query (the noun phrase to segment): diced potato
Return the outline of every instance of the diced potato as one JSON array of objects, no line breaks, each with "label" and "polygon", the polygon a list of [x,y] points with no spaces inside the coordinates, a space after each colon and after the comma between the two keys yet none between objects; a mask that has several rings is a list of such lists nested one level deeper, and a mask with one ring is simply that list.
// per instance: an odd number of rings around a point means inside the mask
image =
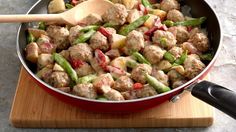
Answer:
[{"label": "diced potato", "polygon": [[127,70],[126,65],[126,60],[128,60],[124,57],[119,57],[117,58],[112,61],[111,61],[110,65],[121,69],[126,71]]},{"label": "diced potato", "polygon": [[48,35],[46,31],[38,29],[32,28],[28,28],[28,32],[30,33],[37,39],[42,35],[46,35],[47,36]]},{"label": "diced potato", "polygon": [[155,9],[151,11],[151,13],[157,16],[159,16],[161,20],[164,20],[167,14],[165,11],[159,9]]},{"label": "diced potato", "polygon": [[26,46],[26,59],[31,62],[33,63],[37,63],[37,62],[39,55],[39,49],[38,45],[34,42],[31,43]]},{"label": "diced potato", "polygon": [[50,64],[53,64],[53,60],[54,62],[52,55],[50,54],[40,54],[38,58],[38,67],[41,68],[42,68]]},{"label": "diced potato", "polygon": [[63,73],[64,70],[61,66],[56,63],[55,64],[53,68],[53,71],[62,71]]},{"label": "diced potato", "polygon": [[182,75],[186,74],[185,73],[185,70],[183,66],[179,65],[180,66],[173,66],[171,69],[175,70]]},{"label": "diced potato", "polygon": [[134,7],[138,2],[137,0],[122,0],[122,2],[125,6],[127,9],[133,9]]},{"label": "diced potato", "polygon": [[64,0],[53,0],[49,3],[48,8],[48,12],[51,13],[57,13],[65,11],[66,9]]},{"label": "diced potato", "polygon": [[150,17],[148,19],[144,24],[144,26],[145,26],[149,28],[153,27],[155,20],[155,19],[159,18],[155,15],[151,14],[149,14]]},{"label": "diced potato", "polygon": [[118,49],[124,47],[126,39],[126,37],[122,35],[116,34],[112,34],[110,38],[109,39],[109,40],[111,44],[111,48],[114,49]]},{"label": "diced potato", "polygon": [[[106,73],[108,74],[102,74],[97,77],[93,82],[93,86],[96,88],[99,93],[104,93],[108,91],[108,90],[107,88],[111,87],[114,83],[114,81],[110,73]],[[107,85],[108,87],[106,87]]]}]

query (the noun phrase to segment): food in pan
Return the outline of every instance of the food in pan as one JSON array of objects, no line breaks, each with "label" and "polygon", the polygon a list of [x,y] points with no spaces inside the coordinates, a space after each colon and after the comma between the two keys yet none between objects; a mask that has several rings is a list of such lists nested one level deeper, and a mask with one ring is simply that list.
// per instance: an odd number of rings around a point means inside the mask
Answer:
[{"label": "food in pan", "polygon": [[[199,18],[193,18],[182,13],[180,4],[175,0],[163,0],[159,3],[151,3],[147,0],[124,0],[120,1],[114,0],[110,0],[114,3],[114,7],[110,8],[101,16],[95,14],[91,14],[85,18],[76,26],[51,24],[47,24],[43,22],[39,22],[38,26],[33,28],[28,29],[28,33],[27,38],[28,44],[25,49],[26,53],[26,59],[37,66],[37,71],[36,75],[45,82],[58,89],[81,97],[92,99],[118,101],[135,99],[147,97],[167,92],[182,85],[198,75],[212,58],[211,50],[209,40],[206,32],[200,27],[206,19],[204,16]],[[71,8],[83,1],[79,0],[66,1],[60,0],[52,0],[48,7],[48,13],[58,13]]]}]

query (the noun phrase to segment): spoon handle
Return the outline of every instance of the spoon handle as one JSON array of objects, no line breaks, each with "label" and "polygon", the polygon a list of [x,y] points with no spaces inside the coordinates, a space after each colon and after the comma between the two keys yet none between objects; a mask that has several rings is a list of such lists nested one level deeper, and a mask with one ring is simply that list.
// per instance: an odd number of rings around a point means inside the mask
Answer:
[{"label": "spoon handle", "polygon": [[53,22],[63,21],[63,20],[60,14],[30,14],[28,15],[0,15],[0,23],[8,23],[23,22],[35,22],[39,21],[50,22],[55,21]]}]

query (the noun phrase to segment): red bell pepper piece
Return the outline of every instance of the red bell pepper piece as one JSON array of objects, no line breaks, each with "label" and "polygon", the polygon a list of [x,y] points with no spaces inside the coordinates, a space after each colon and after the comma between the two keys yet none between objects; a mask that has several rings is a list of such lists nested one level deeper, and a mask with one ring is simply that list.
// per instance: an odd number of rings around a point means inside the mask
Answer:
[{"label": "red bell pepper piece", "polygon": [[103,27],[101,27],[97,30],[106,37],[107,37],[107,38],[111,36],[112,34]]},{"label": "red bell pepper piece", "polygon": [[95,51],[95,57],[99,65],[102,69],[106,70],[107,63],[106,60],[106,56],[105,55],[101,50],[97,49]]},{"label": "red bell pepper piece", "polygon": [[78,4],[78,0],[72,0],[71,3],[71,4],[75,6],[76,5]]},{"label": "red bell pepper piece", "polygon": [[70,57],[70,62],[72,67],[75,69],[79,68],[80,67],[86,63],[79,59],[71,59]]},{"label": "red bell pepper piece", "polygon": [[147,13],[148,15],[148,10],[147,9],[143,4],[139,3],[138,6],[138,10],[143,12],[145,16]]},{"label": "red bell pepper piece", "polygon": [[49,43],[47,42],[39,45],[41,52],[46,53],[52,53],[53,52],[55,48],[52,43]]},{"label": "red bell pepper piece", "polygon": [[117,67],[113,66],[108,66],[106,67],[109,72],[114,73],[120,75],[125,75],[126,72],[123,70]]},{"label": "red bell pepper piece", "polygon": [[143,84],[139,83],[135,83],[133,86],[133,89],[138,90],[138,89],[142,89],[143,88]]}]

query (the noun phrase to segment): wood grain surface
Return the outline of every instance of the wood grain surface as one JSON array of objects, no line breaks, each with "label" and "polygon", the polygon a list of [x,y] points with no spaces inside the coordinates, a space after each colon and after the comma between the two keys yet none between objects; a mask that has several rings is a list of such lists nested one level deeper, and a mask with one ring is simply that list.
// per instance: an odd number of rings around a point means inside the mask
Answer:
[{"label": "wood grain surface", "polygon": [[10,116],[10,120],[13,126],[17,127],[42,128],[116,128],[151,127],[206,127],[212,125],[214,112],[212,107],[191,96],[191,94],[187,92],[183,93],[180,100],[175,103],[167,102],[159,106],[152,109],[137,113],[123,114],[107,114],[95,113],[82,110],[77,107],[65,103],[58,100],[54,97],[50,95],[43,90],[35,84],[27,72],[22,68],[19,78],[19,80]]}]

